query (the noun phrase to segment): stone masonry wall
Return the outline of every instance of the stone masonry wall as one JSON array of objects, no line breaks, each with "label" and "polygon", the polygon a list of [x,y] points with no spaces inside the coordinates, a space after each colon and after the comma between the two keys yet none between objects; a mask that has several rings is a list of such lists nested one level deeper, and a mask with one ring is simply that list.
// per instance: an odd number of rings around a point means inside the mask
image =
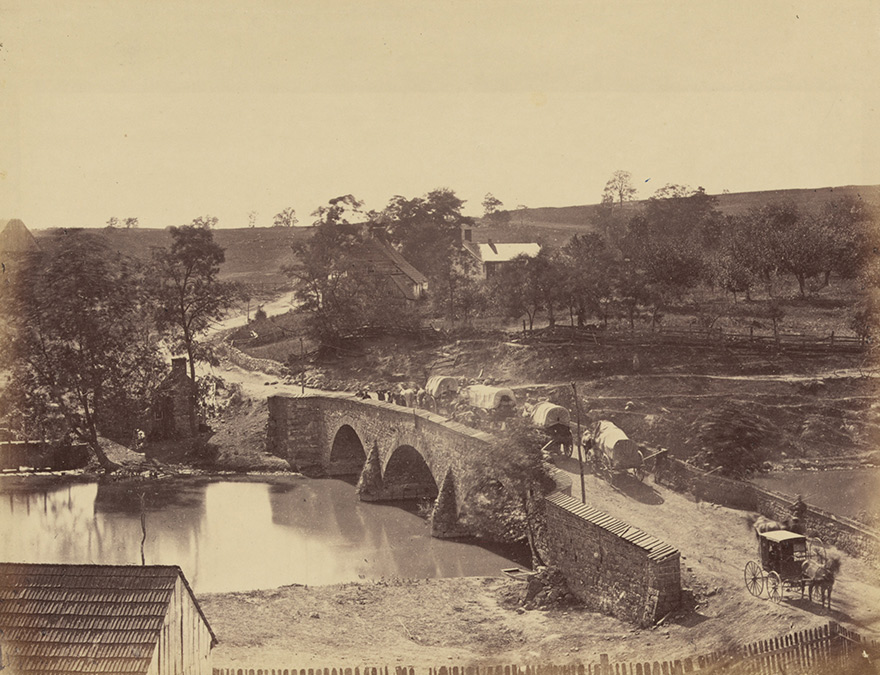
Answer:
[{"label": "stone masonry wall", "polygon": [[680,555],[678,551],[641,531],[603,513],[582,504],[577,500],[558,491],[546,499],[547,541],[552,563],[561,569],[572,592],[588,607],[644,626],[651,625],[679,606],[681,598]]},{"label": "stone masonry wall", "polygon": [[[657,481],[677,491],[689,492],[699,499],[729,507],[754,512],[779,521],[785,521],[790,515],[791,498],[759,487],[751,483],[709,474],[670,457],[656,473]],[[832,514],[810,504],[803,519],[807,532],[819,537],[827,544],[831,544],[852,555],[874,562],[880,561],[880,534],[853,520]]]}]

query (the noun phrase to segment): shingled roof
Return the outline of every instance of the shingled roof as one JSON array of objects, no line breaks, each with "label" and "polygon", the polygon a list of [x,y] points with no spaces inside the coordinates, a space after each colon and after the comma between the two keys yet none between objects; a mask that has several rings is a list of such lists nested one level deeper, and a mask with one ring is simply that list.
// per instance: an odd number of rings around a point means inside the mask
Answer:
[{"label": "shingled roof", "polygon": [[210,633],[213,645],[216,640],[180,568],[176,566],[128,566],[0,563],[0,667],[9,667],[13,673],[86,673],[119,674],[146,673],[150,665],[177,581],[179,576]]}]

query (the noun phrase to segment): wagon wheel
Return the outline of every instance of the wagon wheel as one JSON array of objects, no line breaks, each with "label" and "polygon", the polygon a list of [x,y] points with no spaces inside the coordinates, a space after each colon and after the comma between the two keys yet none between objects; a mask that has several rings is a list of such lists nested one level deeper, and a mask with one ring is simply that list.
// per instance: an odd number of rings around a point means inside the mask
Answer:
[{"label": "wagon wheel", "polygon": [[641,482],[643,482],[648,472],[644,464],[642,464],[634,470],[634,474],[637,479]]},{"label": "wagon wheel", "polygon": [[818,559],[824,563],[827,559],[827,553],[823,541],[817,537],[808,537],[809,555],[810,559]]},{"label": "wagon wheel", "polygon": [[773,602],[780,602],[784,595],[784,587],[778,573],[772,570],[767,576],[766,580],[768,596]]},{"label": "wagon wheel", "polygon": [[762,595],[764,587],[764,577],[763,572],[757,563],[753,561],[749,561],[744,568],[744,579],[747,590],[754,596],[759,597]]}]

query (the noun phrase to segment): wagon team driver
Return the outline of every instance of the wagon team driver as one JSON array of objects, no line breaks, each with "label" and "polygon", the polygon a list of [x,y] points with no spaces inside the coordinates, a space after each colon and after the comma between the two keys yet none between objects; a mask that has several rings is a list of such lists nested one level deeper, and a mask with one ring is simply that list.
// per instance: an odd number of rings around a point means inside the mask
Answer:
[{"label": "wagon team driver", "polygon": [[803,519],[806,513],[808,507],[803,500],[802,495],[798,494],[794,503],[791,505],[790,510],[792,521],[791,530],[800,534],[804,533]]}]

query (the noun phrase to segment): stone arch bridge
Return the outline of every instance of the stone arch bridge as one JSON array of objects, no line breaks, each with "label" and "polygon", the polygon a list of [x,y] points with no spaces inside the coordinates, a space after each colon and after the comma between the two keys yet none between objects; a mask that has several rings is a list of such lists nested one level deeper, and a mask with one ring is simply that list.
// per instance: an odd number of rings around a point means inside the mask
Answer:
[{"label": "stone arch bridge", "polygon": [[268,400],[269,413],[267,447],[268,451],[287,460],[295,470],[333,476],[360,475],[358,494],[363,501],[371,501],[422,498],[436,500],[432,520],[432,534],[437,537],[462,535],[457,521],[458,507],[456,495],[466,495],[477,486],[477,478],[472,474],[470,458],[483,451],[493,439],[490,435],[467,427],[425,410],[398,406],[389,402],[358,398],[349,393],[324,392],[317,394],[271,396]]},{"label": "stone arch bridge", "polygon": [[[432,535],[439,538],[465,535],[458,520],[459,496],[465,496],[481,486],[470,458],[486,450],[493,437],[429,412],[379,401],[359,399],[350,394],[324,392],[306,395],[281,395],[269,397],[268,451],[288,460],[294,469],[334,475],[360,475],[357,492],[362,500],[389,500],[421,497],[435,499],[431,520]],[[648,626],[680,605],[680,552],[644,532],[571,498],[570,481],[556,472],[557,489],[545,498],[546,518],[545,534],[551,563],[561,567],[573,593],[590,607]]]}]

